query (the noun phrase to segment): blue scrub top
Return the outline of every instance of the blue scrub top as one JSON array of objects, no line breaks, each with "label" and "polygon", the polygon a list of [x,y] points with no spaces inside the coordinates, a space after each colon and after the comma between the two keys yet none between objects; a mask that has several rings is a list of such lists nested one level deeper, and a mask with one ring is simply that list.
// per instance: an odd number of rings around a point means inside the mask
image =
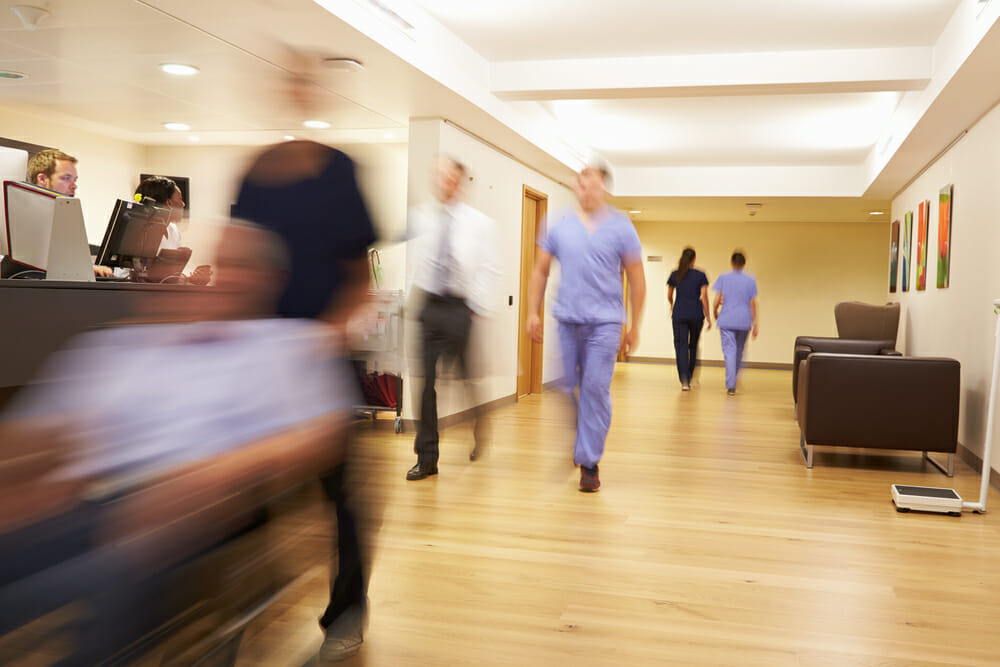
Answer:
[{"label": "blue scrub top", "polygon": [[755,278],[737,269],[718,277],[712,288],[715,292],[723,294],[722,307],[717,322],[719,328],[735,330],[751,330],[753,323],[753,319],[750,304],[751,300],[757,296],[757,287]]},{"label": "blue scrub top", "polygon": [[553,314],[558,321],[582,324],[605,323],[620,323],[626,320],[622,275],[624,266],[641,260],[642,249],[637,233],[631,221],[622,211],[607,206],[595,214],[598,225],[589,233],[576,210],[568,209],[559,212],[549,220],[549,231],[540,246],[560,262],[561,279]]}]

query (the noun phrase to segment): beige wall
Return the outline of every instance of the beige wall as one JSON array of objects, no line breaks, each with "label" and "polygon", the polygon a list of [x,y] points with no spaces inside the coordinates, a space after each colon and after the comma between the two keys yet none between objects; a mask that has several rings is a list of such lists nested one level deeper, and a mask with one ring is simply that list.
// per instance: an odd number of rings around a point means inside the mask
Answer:
[{"label": "beige wall", "polygon": [[[757,277],[760,306],[760,337],[747,345],[747,362],[790,364],[795,337],[799,335],[836,336],[833,308],[837,302],[846,300],[885,303],[887,288],[888,223],[672,223],[640,222],[636,224],[643,247],[648,289],[646,312],[639,347],[633,356],[645,357],[674,358],[672,331],[666,297],[666,281],[685,246],[693,246],[697,254],[696,265],[707,273],[711,284],[721,273],[730,270],[729,259],[735,247],[742,249],[747,256],[747,272]],[[702,338],[701,357],[707,360],[722,360],[718,332],[714,329]],[[649,262],[649,256],[662,256],[663,262]],[[710,306],[715,298],[710,289]]]},{"label": "beige wall", "polygon": [[77,128],[41,110],[6,106],[0,106],[0,135],[8,138],[57,148],[78,158],[79,185],[76,195],[81,204],[90,243],[98,245],[101,241],[116,199],[130,195],[134,189],[145,151],[144,147]]},{"label": "beige wall", "polygon": [[[982,455],[993,357],[995,320],[991,301],[1000,297],[1000,262],[996,260],[1000,238],[1000,108],[994,108],[967,135],[892,201],[893,219],[902,219],[906,211],[914,211],[913,264],[910,275],[911,291],[892,295],[902,306],[901,348],[909,355],[954,357],[962,363],[962,387],[959,441],[978,455]],[[940,189],[950,183],[954,186],[950,288],[940,289],[935,287],[938,222],[937,200]],[[928,254],[929,262],[927,291],[914,292],[916,245],[916,214],[919,201],[931,199]],[[1000,462],[995,454],[992,468],[1000,471]],[[994,452],[998,438],[994,437]]]}]

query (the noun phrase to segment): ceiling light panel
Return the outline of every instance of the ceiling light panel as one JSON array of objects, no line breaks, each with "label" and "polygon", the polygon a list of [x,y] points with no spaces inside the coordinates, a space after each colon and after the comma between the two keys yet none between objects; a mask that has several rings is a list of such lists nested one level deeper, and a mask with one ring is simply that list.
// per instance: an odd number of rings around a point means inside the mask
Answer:
[{"label": "ceiling light panel", "polygon": [[199,68],[190,65],[175,63],[163,63],[159,65],[161,70],[168,74],[179,76],[192,76],[199,73]]}]

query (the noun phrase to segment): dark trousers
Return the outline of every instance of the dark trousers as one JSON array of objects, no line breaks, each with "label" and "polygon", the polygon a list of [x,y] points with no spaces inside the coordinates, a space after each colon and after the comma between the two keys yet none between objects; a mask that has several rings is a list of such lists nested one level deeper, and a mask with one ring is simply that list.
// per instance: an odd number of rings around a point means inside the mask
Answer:
[{"label": "dark trousers", "polygon": [[334,507],[337,520],[337,534],[334,545],[337,555],[337,575],[331,579],[331,592],[329,604],[320,620],[320,625],[325,629],[335,621],[338,616],[352,606],[359,605],[363,610],[366,606],[366,581],[363,568],[361,542],[359,536],[359,526],[354,513],[349,506],[346,479],[346,464],[341,464],[320,478],[320,483],[327,498]]},{"label": "dark trousers", "polygon": [[682,383],[690,383],[697,364],[697,355],[699,339],[704,323],[704,318],[690,320],[684,319],[673,319],[674,344],[676,360],[679,378]]},{"label": "dark trousers", "polygon": [[[420,313],[422,367],[424,379],[420,408],[420,422],[414,444],[414,449],[420,463],[436,463],[439,457],[439,437],[436,388],[437,364],[442,358],[446,361],[455,360],[459,373],[471,392],[476,390],[469,381],[470,375],[468,352],[472,322],[472,312],[461,298],[439,296],[427,293],[425,304]],[[473,434],[478,444],[480,436],[480,421],[477,415]],[[479,407],[477,397],[473,396],[473,404]]]}]

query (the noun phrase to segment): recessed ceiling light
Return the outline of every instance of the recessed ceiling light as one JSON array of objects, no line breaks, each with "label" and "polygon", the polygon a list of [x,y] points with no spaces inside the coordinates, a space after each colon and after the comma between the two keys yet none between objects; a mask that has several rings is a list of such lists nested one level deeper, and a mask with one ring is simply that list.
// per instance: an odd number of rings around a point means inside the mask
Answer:
[{"label": "recessed ceiling light", "polygon": [[187,131],[191,129],[190,125],[185,123],[175,122],[163,122],[163,127],[168,130],[175,131]]},{"label": "recessed ceiling light", "polygon": [[327,129],[331,127],[331,123],[321,120],[307,120],[302,124],[306,127],[314,129]]},{"label": "recessed ceiling light", "polygon": [[325,66],[332,70],[340,72],[354,72],[364,70],[364,65],[359,61],[352,58],[327,58],[322,61]]},{"label": "recessed ceiling light", "polygon": [[885,215],[885,211],[879,211],[873,210],[868,212],[870,216],[871,215]]},{"label": "recessed ceiling light", "polygon": [[193,136],[189,136],[189,141],[193,142],[197,142],[201,140],[200,139],[198,136],[192,135]]},{"label": "recessed ceiling light", "polygon": [[0,70],[0,79],[15,80],[19,80],[28,78],[27,74],[19,72],[4,70]]},{"label": "recessed ceiling light", "polygon": [[631,215],[637,215],[642,213],[644,211],[640,210],[630,210],[627,212]]},{"label": "recessed ceiling light", "polygon": [[284,135],[284,140],[289,141],[295,140],[295,137],[292,135]]},{"label": "recessed ceiling light", "polygon": [[190,65],[174,63],[164,63],[159,65],[160,69],[166,73],[179,76],[191,76],[200,72],[199,68]]}]

